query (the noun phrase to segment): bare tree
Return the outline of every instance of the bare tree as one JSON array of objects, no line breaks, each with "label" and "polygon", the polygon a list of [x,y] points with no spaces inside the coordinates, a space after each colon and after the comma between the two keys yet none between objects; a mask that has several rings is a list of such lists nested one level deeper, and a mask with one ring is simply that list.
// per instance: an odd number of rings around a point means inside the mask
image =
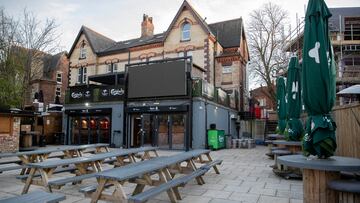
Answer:
[{"label": "bare tree", "polygon": [[34,14],[25,9],[20,19],[16,20],[6,14],[5,9],[0,7],[0,104],[7,106],[15,106],[17,107],[24,106],[31,93],[31,82],[36,79],[40,79],[44,74],[43,65],[44,57],[50,53],[54,53],[59,50],[58,40],[60,36],[57,31],[58,26],[54,19],[48,19],[44,22],[40,21]]},{"label": "bare tree", "polygon": [[268,3],[250,13],[250,20],[248,24],[248,37],[250,54],[252,58],[249,67],[250,76],[259,84],[268,86],[267,87],[272,100],[276,103],[276,94],[274,86],[272,82],[274,78],[281,70],[285,70],[288,64],[288,57],[283,50],[285,43],[285,35],[284,26],[287,22],[288,18],[287,12],[277,5],[272,3]]},{"label": "bare tree", "polygon": [[16,107],[21,105],[22,100],[22,96],[21,96],[23,84],[22,82],[23,76],[23,68],[18,56],[13,48],[17,46],[17,42],[16,38],[17,32],[18,22],[11,17],[6,14],[4,8],[0,8],[0,106],[7,107]]},{"label": "bare tree", "polygon": [[43,73],[43,64],[44,56],[49,53],[55,53],[58,49],[59,45],[58,40],[60,36],[57,31],[57,25],[54,19],[47,19],[44,23],[39,20],[34,14],[26,9],[24,9],[22,19],[20,19],[18,33],[18,41],[20,45],[23,49],[25,55],[24,66],[24,75],[23,82],[24,86],[23,91],[24,104],[26,100],[31,93],[30,85],[33,80],[41,78]]}]

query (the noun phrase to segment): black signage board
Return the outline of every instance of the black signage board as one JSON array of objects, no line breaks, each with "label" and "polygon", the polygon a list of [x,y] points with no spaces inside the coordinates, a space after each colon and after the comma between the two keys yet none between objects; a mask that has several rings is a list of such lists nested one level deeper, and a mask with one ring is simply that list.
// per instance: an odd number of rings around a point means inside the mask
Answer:
[{"label": "black signage board", "polygon": [[176,96],[187,96],[186,64],[186,60],[181,61],[176,61],[137,66],[129,67],[128,72],[128,98],[132,99],[137,98],[163,97]]},{"label": "black signage board", "polygon": [[105,86],[99,88],[99,101],[115,101],[124,100],[125,89],[124,86]]},{"label": "black signage board", "polygon": [[93,88],[88,87],[84,86],[86,87],[74,87],[70,88],[70,102],[73,103],[89,102],[93,101]]},{"label": "black signage board", "polygon": [[112,110],[111,108],[103,108],[101,109],[77,109],[65,110],[65,113],[68,114],[109,114],[113,111]]},{"label": "black signage board", "polygon": [[182,105],[180,106],[148,106],[132,107],[128,107],[127,109],[127,113],[137,113],[137,112],[141,113],[145,113],[150,112],[148,113],[165,112],[185,112],[188,110],[188,106],[186,105]]}]

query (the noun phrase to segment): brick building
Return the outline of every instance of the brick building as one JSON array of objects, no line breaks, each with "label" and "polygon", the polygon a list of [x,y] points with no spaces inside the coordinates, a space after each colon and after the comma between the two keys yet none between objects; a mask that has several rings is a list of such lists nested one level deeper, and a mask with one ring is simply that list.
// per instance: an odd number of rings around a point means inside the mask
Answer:
[{"label": "brick building", "polygon": [[[82,26],[69,52],[70,67],[69,76],[69,98],[75,100],[70,96],[78,96],[85,95],[86,91],[80,94],[74,90],[83,86],[101,88],[100,84],[114,85],[123,80],[125,67],[135,63],[168,60],[181,57],[191,57],[191,78],[200,80],[204,91],[210,92],[225,97],[235,98],[232,107],[222,107],[226,122],[230,122],[229,114],[233,120],[237,118],[237,111],[242,110],[246,107],[248,99],[246,97],[248,89],[247,85],[246,65],[249,59],[246,37],[242,18],[209,24],[200,16],[188,2],[184,1],[166,31],[158,34],[153,33],[156,20],[144,13],[141,24],[141,37],[117,42],[85,26]],[[133,138],[125,138],[122,120],[124,116],[120,108],[124,108],[121,98],[118,102],[94,103],[94,98],[90,104],[86,103],[87,121],[96,115],[91,114],[90,110],[101,105],[103,109],[107,108],[109,112],[95,118],[107,122],[111,121],[110,143],[118,146],[125,142],[135,143],[137,141],[128,141]],[[134,126],[140,125],[145,126],[147,121],[139,121],[148,116],[152,119],[148,121],[153,126],[153,118],[161,123],[175,123],[182,126],[173,126],[173,130],[185,133],[184,122],[190,115],[180,114],[166,116],[134,114],[127,118],[129,123],[123,125],[129,125],[137,131]],[[69,124],[75,121],[75,126],[82,122],[81,118],[86,118],[80,114],[84,108],[84,104],[70,104],[65,106]],[[150,104],[155,105],[179,105],[187,102],[180,98],[167,100],[159,98],[152,98],[147,101],[135,101],[126,105],[136,105],[140,104],[146,106]],[[212,111],[220,112],[218,104],[214,102],[210,105],[214,105]],[[67,129],[67,134],[77,134],[81,131]],[[200,104],[199,109],[206,109],[209,100],[205,100],[206,104]],[[223,126],[230,131],[229,125],[224,123]],[[88,130],[89,138],[91,137],[91,130]],[[89,98],[92,90],[88,91]],[[109,84],[111,80],[117,82]],[[121,114],[116,116],[113,114]]]},{"label": "brick building", "polygon": [[31,90],[26,100],[26,105],[32,105],[35,98],[35,94],[42,91],[43,97],[43,102],[45,106],[51,103],[55,103],[56,96],[60,97],[59,98],[59,102],[63,104],[65,100],[65,90],[67,89],[68,83],[69,62],[67,57],[66,52],[60,52],[60,53],[53,55],[48,54],[44,54],[41,62],[39,70],[36,76],[31,82]]}]

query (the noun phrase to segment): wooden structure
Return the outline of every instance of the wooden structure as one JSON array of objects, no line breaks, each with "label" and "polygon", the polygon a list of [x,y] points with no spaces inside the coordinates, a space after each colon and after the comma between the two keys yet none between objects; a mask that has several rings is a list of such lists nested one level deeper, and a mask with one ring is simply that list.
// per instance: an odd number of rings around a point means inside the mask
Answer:
[{"label": "wooden structure", "polygon": [[[181,198],[175,176],[177,174],[190,174],[195,176],[189,176],[195,179],[200,186],[205,183],[201,175],[195,177],[198,171],[202,174],[206,171],[210,169],[210,167],[201,167],[198,169],[195,164],[196,160],[202,163],[212,163],[209,150],[194,150],[171,156],[165,157],[159,157],[149,160],[137,163],[133,163],[123,167],[112,169],[102,172],[96,174],[96,176],[98,183],[97,189],[88,195],[92,198],[91,202],[96,202],[99,200],[104,200],[118,202],[127,202],[127,200],[133,201],[138,198],[132,199],[132,198],[143,193],[145,194],[150,190],[143,191],[146,185],[155,186],[155,189],[159,188],[159,193],[162,187],[166,187],[166,190],[171,202],[176,202],[176,200],[181,200]],[[133,196],[128,197],[124,191],[123,185],[126,182],[136,183],[136,187],[133,193]],[[103,193],[105,188],[110,186],[114,186],[112,195]],[[216,165],[211,165],[217,174],[219,174],[219,172]],[[203,159],[202,155],[206,156],[208,160]],[[186,163],[186,166],[182,166],[181,163]],[[166,185],[170,183],[174,183],[174,185]],[[152,175],[158,175],[156,178]],[[180,182],[184,183],[187,181],[182,181]]]},{"label": "wooden structure", "polygon": [[[24,187],[22,193],[23,194],[28,192],[29,188],[32,184],[37,185],[43,186],[50,192],[52,192],[52,188],[59,188],[67,183],[72,182],[78,182],[84,179],[95,177],[94,174],[95,173],[102,171],[102,164],[108,159],[112,160],[116,160],[115,166],[120,166],[125,164],[124,159],[129,159],[129,162],[135,162],[135,155],[139,153],[144,152],[145,157],[141,159],[150,158],[149,153],[152,150],[157,157],[156,148],[152,147],[146,148],[138,148],[119,150],[104,153],[100,153],[89,157],[81,157],[58,160],[47,160],[42,162],[34,163],[28,163],[26,166],[30,168],[30,172],[27,176]],[[56,170],[69,165],[75,165],[76,169],[76,175],[77,176],[63,179],[51,180],[50,179]],[[36,171],[40,173],[40,176],[36,175]]]},{"label": "wooden structure", "polygon": [[302,155],[291,155],[287,156],[283,156],[278,158],[278,163],[289,166],[303,169],[303,192],[304,203],[312,203],[316,202],[327,203],[336,203],[338,199],[338,193],[327,186],[330,181],[340,178],[340,171],[351,172],[360,171],[360,159],[345,157],[334,156],[327,159],[320,159],[313,157],[306,157]]},{"label": "wooden structure", "polygon": [[337,146],[336,155],[339,156],[353,157],[360,158],[360,138],[359,134],[360,130],[360,104],[349,104],[351,105],[338,106],[333,109],[333,114],[336,122],[337,128],[336,132]]},{"label": "wooden structure", "polygon": [[0,158],[11,157],[17,157],[22,161],[13,161],[20,166],[16,166],[4,167],[0,168],[0,172],[11,170],[22,169],[21,174],[29,173],[30,170],[27,170],[25,166],[27,164],[37,162],[41,162],[49,158],[51,153],[59,152],[63,152],[63,155],[60,155],[61,158],[65,158],[82,157],[85,150],[87,150],[90,148],[96,148],[93,152],[98,153],[104,151],[109,153],[108,144],[97,143],[99,144],[94,144],[74,146],[69,145],[67,146],[54,147],[50,148],[41,149],[30,151],[10,153],[0,153]]}]

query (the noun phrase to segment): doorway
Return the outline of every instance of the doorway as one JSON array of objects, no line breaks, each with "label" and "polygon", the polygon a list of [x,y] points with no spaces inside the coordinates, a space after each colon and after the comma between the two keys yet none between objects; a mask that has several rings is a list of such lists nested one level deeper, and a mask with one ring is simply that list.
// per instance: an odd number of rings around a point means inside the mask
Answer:
[{"label": "doorway", "polygon": [[131,147],[150,146],[157,146],[163,149],[177,149],[181,150],[185,149],[186,123],[186,114],[184,113],[168,114],[164,113],[160,114],[147,114],[135,114],[131,115]]}]

